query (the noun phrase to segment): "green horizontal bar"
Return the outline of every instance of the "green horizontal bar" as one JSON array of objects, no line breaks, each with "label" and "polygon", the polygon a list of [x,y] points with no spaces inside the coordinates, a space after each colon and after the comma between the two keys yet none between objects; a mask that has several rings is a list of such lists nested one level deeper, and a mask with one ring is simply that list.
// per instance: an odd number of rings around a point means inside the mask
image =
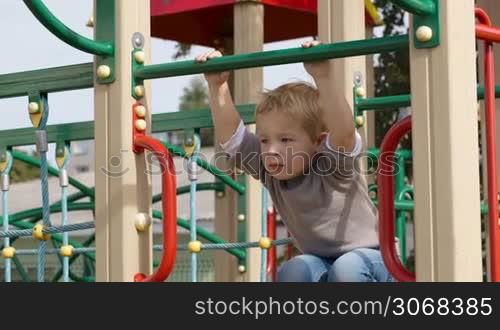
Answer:
[{"label": "green horizontal bar", "polygon": [[27,7],[40,22],[44,26],[57,37],[64,42],[82,51],[96,55],[109,56],[114,54],[114,47],[112,41],[100,42],[84,37],[69,28],[56,17],[50,11],[43,3],[41,0],[23,0]]},{"label": "green horizontal bar", "polygon": [[[412,156],[412,150],[404,149],[399,149],[396,151],[396,155],[400,156],[406,159],[410,159]],[[380,149],[376,148],[369,148],[367,151],[368,158],[369,157],[373,159],[377,159],[380,155]]]},{"label": "green horizontal bar", "polygon": [[[212,183],[208,182],[210,183],[198,183],[196,186],[196,191],[207,191],[214,190],[212,191],[223,192],[224,190],[224,185],[220,183]],[[186,185],[178,188],[176,194],[179,195],[190,193],[190,185]],[[161,201],[162,199],[162,194],[160,193],[161,194],[154,195],[152,199],[152,203],[154,204]]]},{"label": "green horizontal bar", "polygon": [[[193,128],[200,128],[213,127],[212,117],[209,109],[176,112],[157,114],[153,114],[152,118],[153,122],[152,132],[154,133]],[[72,123],[47,126],[47,137],[49,143],[55,143],[59,141],[69,141],[90,140],[94,139],[94,121],[88,121],[86,122]],[[36,144],[34,128],[22,128],[20,129],[6,130],[0,131],[0,145],[5,147],[31,145]],[[245,124],[250,124],[255,122],[254,113],[255,105],[244,105],[236,107]]]},{"label": "green horizontal bar", "polygon": [[[238,182],[234,180],[222,171],[216,167],[205,161],[199,158],[197,160],[197,165],[206,170],[218,178],[224,183],[236,191],[240,194],[244,194],[246,189],[244,185],[239,184]],[[181,157],[186,158],[188,157],[185,151],[180,147],[166,143],[165,141],[161,143],[172,153]]]},{"label": "green horizontal bar", "polygon": [[28,95],[31,91],[36,91],[44,93],[57,92],[90,88],[94,87],[93,74],[93,63],[81,64],[57,67],[53,68],[6,74],[0,75],[0,98],[8,98]]},{"label": "green horizontal bar", "polygon": [[367,55],[399,50],[409,47],[409,39],[408,35],[407,35],[334,43],[321,45],[307,49],[303,48],[294,48],[237,55],[227,56],[212,59],[204,63],[197,63],[194,61],[184,61],[152,65],[148,65],[140,68],[135,72],[135,79],[151,79],[185,75],[241,69],[245,68],[260,67],[293,63],[311,61]]},{"label": "green horizontal bar", "polygon": [[368,98],[362,99],[358,99],[357,102],[356,107],[358,111],[375,110],[394,108],[406,107],[411,105],[411,95],[406,95],[390,96],[382,97]]},{"label": "green horizontal bar", "polygon": [[[93,188],[87,186],[72,177],[69,177],[69,184],[76,188],[88,197],[93,198],[95,193]],[[21,161],[36,167],[40,168],[41,164],[40,165],[40,160],[17,151],[13,151],[12,154],[13,158]],[[51,166],[48,166],[48,173],[52,176],[59,176],[59,170]]]},{"label": "green horizontal bar", "polygon": [[[483,86],[479,86],[477,90],[478,99],[483,100],[485,99],[485,89]],[[500,98],[500,85],[496,85],[498,86],[495,86],[495,94],[496,98]]]},{"label": "green horizontal bar", "polygon": [[[405,95],[389,96],[359,99],[357,99],[356,107],[358,111],[381,110],[393,108],[406,107],[411,106],[411,97],[410,93]],[[478,100],[483,100],[485,97],[485,90],[483,86],[478,86],[477,91],[477,96]],[[500,85],[495,86],[495,94],[496,98],[500,98]]]},{"label": "green horizontal bar", "polygon": [[[414,210],[415,203],[414,201],[402,200],[396,200],[394,206],[395,204],[395,210],[398,211],[406,211],[410,212]],[[488,207],[485,203],[481,203],[480,210],[481,210],[481,214],[484,215],[488,213]],[[378,205],[378,201],[373,201],[376,206]]]},{"label": "green horizontal bar", "polygon": [[425,16],[432,15],[436,13],[436,6],[434,2],[430,0],[392,0],[393,3],[405,10],[413,14],[418,15]]},{"label": "green horizontal bar", "polygon": [[[158,114],[153,114],[153,121],[152,132],[163,132],[196,128],[204,128],[213,127],[212,115],[211,114],[210,109],[202,109],[198,110],[184,111]],[[237,106],[237,109],[243,121],[247,124],[255,123],[255,104],[248,104]]]}]

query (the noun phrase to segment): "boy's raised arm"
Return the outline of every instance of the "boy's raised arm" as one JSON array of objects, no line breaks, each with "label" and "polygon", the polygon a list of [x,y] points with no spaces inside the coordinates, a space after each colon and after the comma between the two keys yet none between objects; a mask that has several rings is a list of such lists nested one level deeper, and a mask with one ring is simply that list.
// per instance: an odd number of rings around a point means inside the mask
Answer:
[{"label": "boy's raised arm", "polygon": [[[208,84],[209,95],[209,99],[212,117],[215,129],[216,139],[219,143],[224,143],[228,141],[236,131],[241,120],[240,116],[236,109],[231,96],[228,84],[229,72],[221,72],[219,73],[210,73],[204,74]],[[223,56],[219,51],[211,51],[199,56],[194,60],[199,63],[203,63],[212,58]]]},{"label": "boy's raised arm", "polygon": [[[329,129],[330,145],[336,147],[339,151],[349,153],[354,149],[356,142],[356,130],[353,119],[352,111],[344,95],[336,86],[334,79],[334,74],[331,69],[329,61],[305,62],[304,64],[306,71],[314,78],[319,92],[319,100],[323,110],[323,116],[325,123]],[[305,42],[302,47],[307,48],[319,45],[319,41]]]}]

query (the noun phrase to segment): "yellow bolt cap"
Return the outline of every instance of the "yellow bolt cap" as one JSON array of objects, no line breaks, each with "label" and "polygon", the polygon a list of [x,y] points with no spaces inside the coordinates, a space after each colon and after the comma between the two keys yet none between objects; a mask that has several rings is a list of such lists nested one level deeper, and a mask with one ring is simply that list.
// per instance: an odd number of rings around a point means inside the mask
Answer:
[{"label": "yellow bolt cap", "polygon": [[91,28],[94,27],[94,18],[92,15],[90,18],[89,16],[88,22],[87,20],[86,26]]},{"label": "yellow bolt cap", "polygon": [[145,106],[141,105],[140,105],[135,108],[136,114],[137,116],[142,118],[145,117],[146,114],[146,110]]},{"label": "yellow bolt cap", "polygon": [[421,26],[417,29],[416,34],[416,38],[421,42],[427,42],[431,40],[433,36],[433,30],[428,26]]},{"label": "yellow bolt cap", "polygon": [[199,253],[201,251],[202,247],[202,245],[200,241],[190,241],[188,245],[188,250],[192,253]]},{"label": "yellow bolt cap", "polygon": [[149,215],[145,213],[137,213],[135,217],[135,227],[138,232],[144,232],[150,227],[151,223],[151,219]]},{"label": "yellow bolt cap", "polygon": [[139,85],[134,88],[134,91],[137,97],[143,97],[145,95],[145,91],[143,86],[141,85]]},{"label": "yellow bolt cap", "polygon": [[268,249],[271,248],[272,244],[271,243],[271,239],[267,237],[262,237],[261,239],[260,237],[259,244],[260,248],[264,249]]},{"label": "yellow bolt cap", "polygon": [[140,119],[135,121],[135,128],[140,131],[144,131],[146,129],[147,125],[146,121],[142,119]]},{"label": "yellow bolt cap", "polygon": [[14,247],[7,247],[2,250],[2,256],[7,259],[10,259],[14,257],[16,251]]},{"label": "yellow bolt cap", "polygon": [[36,102],[30,102],[28,106],[29,113],[31,114],[35,114],[40,112],[40,107],[38,103]]},{"label": "yellow bolt cap", "polygon": [[145,62],[145,52],[143,51],[138,51],[134,53],[134,58],[137,63],[142,64]]},{"label": "yellow bolt cap", "polygon": [[356,96],[359,97],[364,97],[366,96],[366,92],[364,88],[362,87],[357,87],[355,91],[356,92]]},{"label": "yellow bolt cap", "polygon": [[106,79],[110,77],[111,73],[111,69],[109,66],[105,65],[100,65],[97,69],[97,75],[99,79]]},{"label": "yellow bolt cap", "polygon": [[357,116],[355,121],[356,123],[356,125],[361,126],[365,125],[364,124],[364,117],[362,116]]},{"label": "yellow bolt cap", "polygon": [[71,257],[73,254],[74,247],[71,245],[64,245],[63,247],[62,245],[59,252],[62,257]]},{"label": "yellow bolt cap", "polygon": [[241,274],[242,273],[246,272],[246,267],[244,265],[240,265],[238,266],[238,270]]},{"label": "yellow bolt cap", "polygon": [[42,224],[38,224],[33,227],[33,234],[32,234],[35,239],[41,240],[45,241],[49,239],[49,235],[43,233],[44,226]]}]

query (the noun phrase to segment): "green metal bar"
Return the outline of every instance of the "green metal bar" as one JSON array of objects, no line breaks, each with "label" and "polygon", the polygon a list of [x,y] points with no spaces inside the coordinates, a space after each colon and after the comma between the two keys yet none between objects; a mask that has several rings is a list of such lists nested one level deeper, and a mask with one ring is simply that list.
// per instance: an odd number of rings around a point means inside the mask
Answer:
[{"label": "green metal bar", "polygon": [[[411,106],[411,94],[404,94],[406,95],[389,96],[369,98],[358,98],[356,104],[356,109],[360,111],[381,110],[393,108],[406,107]],[[485,97],[485,90],[483,86],[478,86],[477,90],[477,94],[478,100],[483,100]],[[497,85],[495,89],[495,94],[497,98],[500,98],[500,85]]]},{"label": "green metal bar", "polygon": [[[40,160],[32,157],[20,152],[16,151],[12,151],[12,155],[14,158],[29,164],[36,167],[40,168]],[[94,189],[88,187],[79,181],[71,177],[69,179],[69,184],[81,191],[83,193],[90,197],[94,197]],[[49,174],[53,176],[59,176],[59,170],[53,167],[49,166],[48,169]]]},{"label": "green metal bar", "polygon": [[[152,132],[154,133],[195,128],[200,128],[213,127],[212,117],[209,109],[203,109],[199,110],[187,111],[153,114],[153,121]],[[59,141],[69,141],[90,140],[94,139],[94,121],[88,121],[86,122],[72,123],[47,126],[47,135],[48,143],[56,143]],[[0,131],[0,145],[4,147],[31,145],[36,143],[35,136],[33,127]],[[241,117],[245,124],[251,124],[255,123],[255,104],[243,105],[237,107]],[[0,94],[2,88],[0,85]]]},{"label": "green metal bar", "polygon": [[19,257],[14,255],[13,260],[15,264],[15,268],[21,277],[23,282],[31,282],[31,280],[28,274],[24,268],[24,267],[19,259]]},{"label": "green metal bar", "polygon": [[[220,183],[201,183],[196,185],[197,191],[203,191],[212,190],[217,192],[222,191],[224,191],[224,185]],[[177,195],[179,195],[186,194],[190,192],[190,187],[191,186],[188,185],[177,188]],[[162,195],[161,193],[154,196],[153,195],[152,202],[154,204],[160,202],[162,199]]]},{"label": "green metal bar", "polygon": [[[414,211],[414,201],[411,201],[402,200],[398,201],[394,201],[396,202],[394,203],[396,211],[405,211],[410,212]],[[483,215],[488,213],[488,208],[486,204],[482,203],[481,204],[481,214]],[[378,201],[374,201],[374,205],[378,206]]]},{"label": "green metal bar", "polygon": [[109,56],[114,54],[114,47],[112,41],[101,42],[90,39],[80,35],[69,28],[50,12],[50,10],[45,6],[41,0],[22,0],[28,8],[39,21],[45,27],[62,41],[82,51],[96,55]]},{"label": "green metal bar", "polygon": [[[396,228],[396,234],[399,240],[399,246],[401,253],[401,260],[405,265],[406,261],[406,217],[403,211],[397,211]],[[398,156],[396,161],[398,166],[397,167],[397,171],[395,175],[395,198],[399,196],[400,192],[404,189],[405,185],[405,179],[406,175],[405,166],[405,158],[401,156]]]},{"label": "green metal bar", "polygon": [[[9,219],[11,222],[11,224],[17,226],[18,223],[26,219],[36,217],[42,214],[42,207],[25,210],[9,215]],[[94,202],[80,202],[78,203],[68,203],[68,211],[75,211],[94,210]],[[57,205],[53,205],[49,208],[51,213],[57,213],[61,212],[61,204]],[[0,219],[2,219],[1,215]]]},{"label": "green metal bar", "polygon": [[370,98],[358,98],[357,101],[356,107],[358,111],[379,110],[394,108],[406,107],[411,105],[411,95],[399,95],[395,96],[391,96]]},{"label": "green metal bar", "polygon": [[398,215],[396,221],[396,236],[398,237],[399,241],[400,256],[401,262],[405,265],[407,261],[406,248],[406,215],[404,212],[400,211],[399,210]]},{"label": "green metal bar", "polygon": [[41,93],[59,92],[73,90],[92,88],[94,84],[93,77],[93,63],[81,64],[57,67],[16,73],[12,73],[0,75],[0,99],[13,97],[26,96],[35,89]]},{"label": "green metal bar", "polygon": [[152,65],[148,65],[137,69],[134,75],[136,79],[144,80],[194,74],[232,70],[247,68],[267,66],[328,59],[341,58],[366,55],[400,50],[409,47],[409,38],[407,34],[402,36],[395,36],[362,40],[320,45],[309,49],[303,48],[294,48],[282,50],[270,51],[228,56],[212,59],[204,63],[196,63],[193,61],[184,61]]},{"label": "green metal bar", "polygon": [[[203,128],[213,127],[213,122],[210,109],[201,109],[199,110],[183,111],[158,114],[153,114],[152,123],[152,132],[162,132],[179,130]],[[255,104],[237,105],[237,109],[241,117],[245,124],[251,124],[255,123]]]},{"label": "green metal bar", "polygon": [[392,2],[400,7],[405,10],[415,15],[425,16],[432,15],[436,13],[436,6],[434,2],[430,0],[392,0]]},{"label": "green metal bar", "polygon": [[[235,181],[221,170],[207,162],[199,158],[196,160],[198,165],[208,171],[215,176],[219,178],[223,182],[236,191],[240,194],[245,194],[245,187],[241,185]],[[187,158],[188,156],[184,150],[180,147],[166,143],[165,141],[161,143],[171,152],[175,154],[184,158]]]},{"label": "green metal bar", "polygon": [[[484,100],[485,96],[485,89],[483,86],[479,86],[477,90],[478,99],[480,100]],[[495,86],[495,94],[496,98],[500,98],[500,85],[496,85],[498,86]]]},{"label": "green metal bar", "polygon": [[[402,157],[405,159],[410,159],[412,156],[412,150],[404,149],[398,149],[396,152],[396,156],[401,157]],[[367,156],[375,160],[377,160],[380,154],[380,149],[376,148],[369,148],[367,152]]]}]

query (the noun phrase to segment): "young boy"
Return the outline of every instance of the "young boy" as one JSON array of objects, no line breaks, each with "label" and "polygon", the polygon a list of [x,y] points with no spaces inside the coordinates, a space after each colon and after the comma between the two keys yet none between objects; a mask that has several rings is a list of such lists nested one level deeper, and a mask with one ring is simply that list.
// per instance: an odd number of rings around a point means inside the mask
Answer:
[{"label": "young boy", "polygon": [[[209,89],[211,110],[218,140],[223,142],[221,146],[238,168],[262,182],[269,191],[273,203],[286,225],[296,245],[303,254],[286,262],[278,271],[278,281],[291,282],[353,282],[392,281],[378,249],[377,212],[368,195],[365,181],[359,173],[356,160],[362,149],[362,141],[354,126],[351,110],[344,96],[336,89],[328,60],[303,64],[306,70],[314,79],[317,89],[304,83],[289,83],[265,94],[256,109],[257,136],[246,130],[232,100],[227,83],[229,72],[205,74]],[[223,56],[219,51],[212,51],[196,57],[196,61],[202,63],[212,58]],[[308,48],[318,45],[318,41],[305,42],[302,47]]]}]

